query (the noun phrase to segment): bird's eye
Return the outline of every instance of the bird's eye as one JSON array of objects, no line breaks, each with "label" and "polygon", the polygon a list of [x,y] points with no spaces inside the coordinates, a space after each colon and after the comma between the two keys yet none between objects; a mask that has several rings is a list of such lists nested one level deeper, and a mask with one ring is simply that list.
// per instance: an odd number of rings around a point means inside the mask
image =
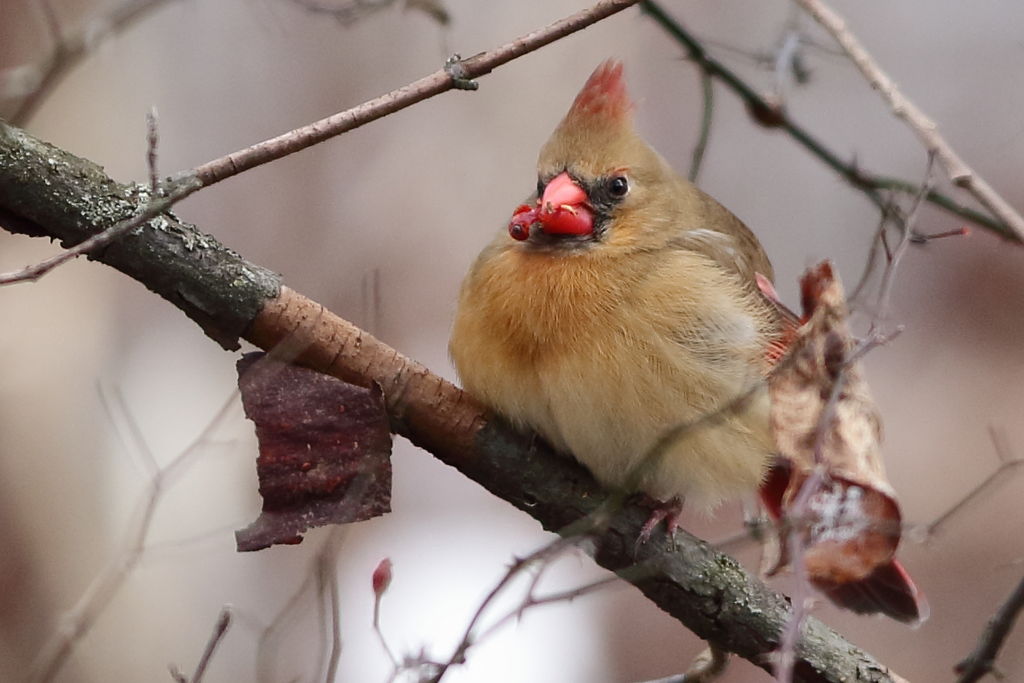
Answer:
[{"label": "bird's eye", "polygon": [[616,198],[620,198],[625,197],[629,190],[629,182],[625,176],[619,175],[610,179],[608,185],[608,189],[611,195]]}]

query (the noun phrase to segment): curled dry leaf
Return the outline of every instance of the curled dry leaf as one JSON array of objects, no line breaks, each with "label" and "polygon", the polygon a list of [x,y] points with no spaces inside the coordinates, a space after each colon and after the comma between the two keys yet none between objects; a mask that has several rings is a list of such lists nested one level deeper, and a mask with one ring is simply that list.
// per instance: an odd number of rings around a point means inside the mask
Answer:
[{"label": "curled dry leaf", "polygon": [[248,527],[235,533],[239,551],[259,550],[274,544],[302,542],[301,534],[312,527],[365,520],[390,511],[391,470],[390,466],[391,434],[379,387],[365,389],[303,367],[286,364],[262,353],[246,354],[238,363],[239,383],[245,414],[255,423],[259,446],[257,468],[263,505],[261,515]]},{"label": "curled dry leaf", "polygon": [[[839,605],[861,613],[880,612],[904,622],[920,622],[926,615],[922,596],[894,557],[900,539],[901,517],[895,494],[886,476],[880,451],[881,421],[858,362],[850,358],[856,347],[847,322],[848,311],[842,286],[828,261],[809,270],[801,280],[803,315],[801,325],[793,331],[787,354],[770,378],[771,422],[779,455],[760,493],[771,517],[782,521],[779,533],[802,533],[803,559],[811,582]],[[783,541],[778,566],[788,562]]]}]

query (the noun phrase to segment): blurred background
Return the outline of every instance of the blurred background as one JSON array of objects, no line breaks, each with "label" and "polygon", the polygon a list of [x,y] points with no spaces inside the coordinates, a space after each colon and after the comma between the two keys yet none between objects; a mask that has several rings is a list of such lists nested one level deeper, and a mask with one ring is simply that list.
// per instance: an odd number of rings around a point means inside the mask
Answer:
[{"label": "blurred background", "polygon": [[[232,604],[235,618],[209,668],[206,681],[322,680],[325,632],[314,577],[317,552],[331,532],[313,531],[301,545],[238,555],[232,532],[256,517],[255,439],[234,395],[234,360],[175,309],[111,269],[79,259],[35,283],[6,287],[0,298],[0,680],[19,680],[101,571],[130,562],[123,584],[77,642],[57,681],[168,680],[167,665],[193,670],[223,605]],[[634,8],[495,71],[472,93],[453,91],[314,148],[224,182],[179,204],[178,213],[250,259],[283,274],[286,283],[453,380],[445,347],[460,279],[475,255],[533,186],[535,155],[594,66],[611,55],[624,60],[641,131],[684,174],[701,124],[701,82],[680,46]],[[110,14],[126,0],[48,0],[10,0],[0,3],[0,116],[13,117],[54,45],[52,28],[86,39],[90,51],[22,123],[32,134],[101,164],[119,181],[146,179],[146,111],[159,109],[159,171],[171,174],[354,105],[438,69],[449,54],[483,51],[584,7],[582,0],[442,1],[450,21],[441,24],[426,3],[376,2],[349,25],[291,0],[167,0],[123,30],[107,35]],[[867,356],[868,377],[885,419],[887,466],[908,523],[926,525],[962,498],[1000,464],[988,430],[998,428],[1018,457],[1024,456],[1024,250],[978,228],[969,236],[913,246],[896,276],[890,324],[906,326],[900,338]],[[395,444],[393,513],[339,532],[337,561],[342,649],[338,681],[386,681],[392,668],[372,629],[371,571],[384,556],[394,562],[394,580],[382,604],[383,633],[396,655],[447,658],[477,607],[513,561],[551,540],[537,523],[399,438]],[[1015,206],[1022,209],[1024,10],[1018,3],[907,0],[882,6],[844,0],[833,4],[906,94],[931,116],[954,147]],[[927,158],[913,134],[892,115],[856,72],[788,2],[684,1],[665,5],[760,92],[780,94],[791,116],[842,156],[873,172],[921,181]],[[850,286],[861,274],[878,221],[877,209],[783,133],[756,126],[733,94],[716,85],[714,121],[699,184],[751,225],[768,249],[783,299],[796,304],[796,279],[806,266],[831,257]],[[952,666],[972,649],[985,621],[1024,573],[1024,477],[1007,477],[928,538],[906,538],[901,555],[931,603],[932,618],[918,629],[817,606],[815,614],[912,681],[953,680]],[[704,645],[630,587],[622,584],[565,604],[537,608],[473,648],[450,681],[639,681],[681,672]],[[142,508],[154,485],[149,458],[165,466],[189,448],[227,402],[229,407],[161,488],[144,552],[133,562]],[[55,244],[0,232],[0,272],[15,269],[55,253]],[[558,562],[545,585],[564,589],[603,576],[587,557],[571,554]],[[740,530],[738,505],[685,526],[711,540]],[[804,84],[772,67],[781,48],[794,34],[803,36]],[[1024,680],[1024,633],[1017,630],[998,661],[1008,680]],[[916,226],[924,233],[956,230],[964,221],[925,207]],[[768,681],[763,671],[736,661],[725,681]],[[751,543],[732,550],[754,569],[759,549]],[[491,615],[514,608],[525,586],[517,586]]]}]

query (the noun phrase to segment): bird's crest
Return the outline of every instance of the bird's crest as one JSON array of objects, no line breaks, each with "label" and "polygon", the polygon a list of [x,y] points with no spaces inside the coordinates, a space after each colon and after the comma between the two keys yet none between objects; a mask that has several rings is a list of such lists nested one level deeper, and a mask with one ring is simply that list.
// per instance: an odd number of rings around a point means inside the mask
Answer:
[{"label": "bird's crest", "polygon": [[623,66],[620,61],[608,59],[596,68],[576,97],[565,119],[592,118],[602,118],[611,123],[623,123],[629,120],[633,105],[627,93],[623,73]]}]

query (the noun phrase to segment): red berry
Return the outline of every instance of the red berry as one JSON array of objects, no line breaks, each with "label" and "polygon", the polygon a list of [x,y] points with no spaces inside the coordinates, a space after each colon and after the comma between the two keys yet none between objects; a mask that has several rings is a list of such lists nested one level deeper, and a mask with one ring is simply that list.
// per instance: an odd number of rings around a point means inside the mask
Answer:
[{"label": "red berry", "polygon": [[509,224],[508,228],[510,236],[520,242],[529,238],[531,225],[537,221],[537,213],[535,208],[525,204],[517,207]]},{"label": "red berry", "polygon": [[545,233],[567,235],[585,235],[593,232],[593,215],[587,207],[575,207],[557,206],[555,207],[548,207],[540,213],[539,219]]}]

